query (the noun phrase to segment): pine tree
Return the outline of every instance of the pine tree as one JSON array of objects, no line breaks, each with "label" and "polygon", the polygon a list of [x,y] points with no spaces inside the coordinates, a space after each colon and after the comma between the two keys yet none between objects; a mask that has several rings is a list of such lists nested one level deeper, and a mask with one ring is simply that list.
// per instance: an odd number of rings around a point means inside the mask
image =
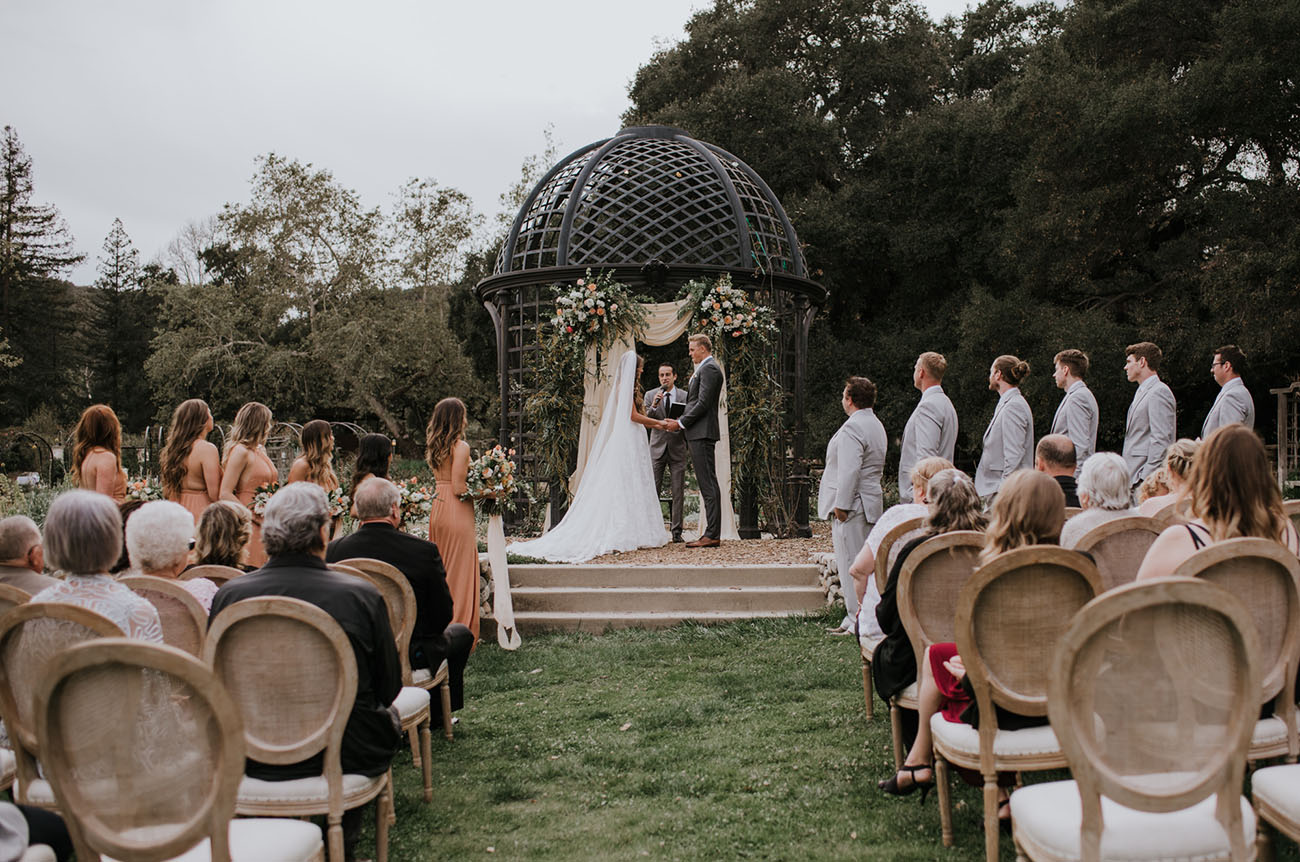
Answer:
[{"label": "pine tree", "polygon": [[155,306],[143,286],[144,273],[139,264],[139,255],[119,218],[115,218],[103,245],[99,258],[85,340],[89,351],[89,365],[92,399],[113,406],[124,426],[134,430],[149,421],[151,412],[147,389],[139,385],[138,374],[148,356]]}]

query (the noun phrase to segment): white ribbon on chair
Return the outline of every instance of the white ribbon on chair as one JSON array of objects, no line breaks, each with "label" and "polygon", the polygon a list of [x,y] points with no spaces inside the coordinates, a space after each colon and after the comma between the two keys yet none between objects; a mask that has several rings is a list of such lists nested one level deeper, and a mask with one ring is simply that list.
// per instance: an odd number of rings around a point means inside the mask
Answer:
[{"label": "white ribbon on chair", "polygon": [[489,517],[487,536],[488,560],[493,582],[493,618],[496,622],[498,643],[504,650],[516,650],[521,644],[521,638],[515,624],[507,561],[503,521],[502,515],[498,512],[493,512]]}]

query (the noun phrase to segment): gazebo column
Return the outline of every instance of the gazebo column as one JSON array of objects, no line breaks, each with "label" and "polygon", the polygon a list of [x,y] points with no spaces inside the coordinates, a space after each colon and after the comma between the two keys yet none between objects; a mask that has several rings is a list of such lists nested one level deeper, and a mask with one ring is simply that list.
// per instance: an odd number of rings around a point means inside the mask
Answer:
[{"label": "gazebo column", "polygon": [[792,461],[787,485],[789,505],[793,520],[792,531],[795,536],[807,538],[812,536],[809,520],[809,511],[811,484],[805,456],[805,388],[807,368],[807,343],[811,323],[816,311],[806,296],[796,295],[794,299],[795,310],[794,317],[795,361],[792,402],[794,418],[791,435],[791,447]]}]

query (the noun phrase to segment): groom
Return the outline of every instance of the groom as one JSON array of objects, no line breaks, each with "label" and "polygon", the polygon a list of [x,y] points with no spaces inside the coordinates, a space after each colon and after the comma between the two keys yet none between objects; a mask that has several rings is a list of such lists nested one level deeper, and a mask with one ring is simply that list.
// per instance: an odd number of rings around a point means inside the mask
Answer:
[{"label": "groom", "polygon": [[695,472],[705,507],[704,524],[700,537],[685,546],[694,548],[719,546],[721,530],[721,497],[715,469],[714,448],[720,436],[718,413],[719,401],[724,378],[720,367],[711,354],[711,340],[705,334],[693,334],[688,337],[688,352],[695,365],[695,371],[689,381],[685,413],[677,420],[668,419],[669,431],[683,430],[688,443]]}]

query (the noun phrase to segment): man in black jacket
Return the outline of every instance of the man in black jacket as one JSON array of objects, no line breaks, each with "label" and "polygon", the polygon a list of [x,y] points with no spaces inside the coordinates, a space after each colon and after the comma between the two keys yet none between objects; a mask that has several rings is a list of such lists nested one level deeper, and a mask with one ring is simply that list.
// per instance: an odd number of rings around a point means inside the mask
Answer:
[{"label": "man in black jacket", "polygon": [[[328,563],[355,558],[372,558],[391,564],[406,576],[416,597],[417,614],[410,646],[410,662],[413,667],[425,667],[434,674],[444,659],[448,662],[449,690],[453,712],[463,706],[463,671],[474,642],[470,628],[458,623],[451,623],[453,606],[440,553],[434,543],[400,531],[400,492],[386,479],[373,477],[364,481],[354,492],[356,511],[361,523],[358,531],[330,542],[326,556]],[[435,719],[440,716],[441,700],[434,697],[432,704]]]}]

